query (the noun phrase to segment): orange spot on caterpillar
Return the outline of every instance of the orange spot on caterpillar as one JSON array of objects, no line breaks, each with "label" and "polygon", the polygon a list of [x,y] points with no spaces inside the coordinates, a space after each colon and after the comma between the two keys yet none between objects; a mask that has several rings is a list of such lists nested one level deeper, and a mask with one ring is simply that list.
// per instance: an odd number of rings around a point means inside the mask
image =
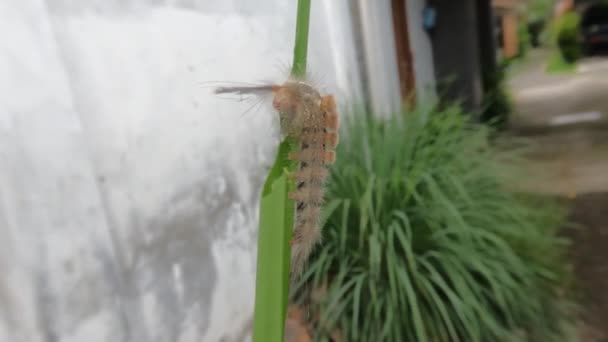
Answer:
[{"label": "orange spot on caterpillar", "polygon": [[337,132],[328,132],[327,134],[326,132],[324,144],[329,148],[334,148],[337,146],[338,142],[338,136]]},{"label": "orange spot on caterpillar", "polygon": [[329,95],[323,97],[321,101],[321,109],[325,116],[325,124],[327,128],[333,130],[337,130],[339,126],[337,109],[334,96]]},{"label": "orange spot on caterpillar", "polygon": [[326,95],[321,98],[321,109],[325,112],[336,112],[336,104],[335,99],[333,95]]},{"label": "orange spot on caterpillar", "polygon": [[319,132],[311,133],[306,133],[302,135],[301,140],[302,140],[301,147],[302,150],[311,149],[321,150],[324,149],[326,144],[328,143],[327,138],[327,132],[324,130]]},{"label": "orange spot on caterpillar", "polygon": [[288,159],[294,161],[295,161],[299,160],[300,156],[300,153],[296,152],[290,152],[288,155]]},{"label": "orange spot on caterpillar", "polygon": [[324,168],[307,168],[309,167],[302,169],[292,173],[288,176],[293,180],[306,179],[324,179],[326,178],[328,173],[326,169]]},{"label": "orange spot on caterpillar", "polygon": [[324,156],[324,162],[329,165],[334,163],[336,158],[335,151],[325,151]]},{"label": "orange spot on caterpillar", "polygon": [[[323,149],[320,143],[316,148],[311,148],[303,149],[299,152],[293,152],[288,154],[288,159],[290,160],[303,162],[307,163],[314,164],[315,162],[320,164],[323,159]],[[305,165],[301,165],[301,167],[305,167]]]},{"label": "orange spot on caterpillar", "polygon": [[328,114],[325,118],[325,123],[327,128],[333,130],[337,130],[339,126],[338,117],[337,115],[332,115]]}]

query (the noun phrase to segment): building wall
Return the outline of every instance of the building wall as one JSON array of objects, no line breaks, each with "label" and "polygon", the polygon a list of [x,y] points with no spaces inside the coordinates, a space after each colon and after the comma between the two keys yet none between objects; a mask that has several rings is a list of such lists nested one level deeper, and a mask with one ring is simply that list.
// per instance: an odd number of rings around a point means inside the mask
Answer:
[{"label": "building wall", "polygon": [[427,0],[407,0],[408,27],[414,63],[414,70],[416,83],[417,101],[420,105],[424,105],[434,101],[436,97],[436,86],[434,61],[432,43],[430,37],[423,27],[423,13]]},{"label": "building wall", "polygon": [[461,101],[465,109],[471,111],[479,109],[483,95],[480,64],[477,16],[475,0],[464,0],[460,1],[446,0],[432,0],[430,3],[437,8],[437,26],[432,36],[433,52],[437,80],[439,92],[446,100]]},{"label": "building wall", "polygon": [[[255,102],[221,98],[211,93],[217,81],[250,82],[265,80],[282,81],[291,57],[295,18],[295,2],[275,0],[246,1],[144,0],[119,1],[97,0],[76,1],[0,0],[0,205],[0,273],[0,342],[194,341],[241,341],[250,333],[253,303],[259,192],[279,139],[276,118],[267,108],[249,110]],[[362,94],[347,0],[314,1],[311,28],[310,71],[325,84],[327,90],[337,94],[341,105],[357,101]]]},{"label": "building wall", "polygon": [[353,1],[353,9],[356,18],[355,25],[359,35],[358,47],[362,53],[361,59],[364,72],[364,82],[366,94],[366,100],[368,107],[375,115],[386,116],[401,109],[401,100],[399,74],[397,64],[397,55],[393,32],[391,0],[370,1],[364,0]]},{"label": "building wall", "polygon": [[497,64],[497,53],[498,49],[497,38],[497,31],[495,25],[495,12],[490,0],[476,0],[476,4],[478,29],[477,31],[479,40],[480,60],[481,69],[482,73],[492,73],[496,72]]},{"label": "building wall", "polygon": [[[358,35],[358,50],[361,56],[361,61],[364,72],[363,79],[368,107],[375,113],[382,116],[401,109],[400,78],[397,62],[397,50],[395,44],[392,9],[390,0],[374,1],[360,0],[352,4],[356,19],[355,24]],[[410,44],[410,48],[412,55],[417,105],[425,106],[436,100],[436,90],[434,65],[431,41],[422,24],[422,12],[427,0],[406,0],[407,27]]]}]

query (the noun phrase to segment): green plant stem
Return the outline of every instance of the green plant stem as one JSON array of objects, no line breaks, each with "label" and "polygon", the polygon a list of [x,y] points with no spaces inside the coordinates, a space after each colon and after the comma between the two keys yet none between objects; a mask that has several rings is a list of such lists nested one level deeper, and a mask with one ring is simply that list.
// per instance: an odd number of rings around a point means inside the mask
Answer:
[{"label": "green plant stem", "polygon": [[298,0],[296,31],[295,37],[294,56],[292,71],[292,75],[298,77],[303,77],[306,72],[308,41],[309,28],[310,8],[310,0]]},{"label": "green plant stem", "polygon": [[[256,276],[256,290],[253,335],[253,342],[279,342],[283,340],[288,301],[289,285],[290,249],[289,242],[291,238],[294,219],[294,202],[288,199],[288,194],[295,186],[287,175],[295,169],[296,164],[288,160],[287,156],[295,142],[289,137],[280,144],[275,162],[265,183],[260,206],[260,221],[258,243],[258,254]],[[297,17],[292,75],[298,78],[304,77],[306,70],[310,8],[310,0],[298,0]]]}]

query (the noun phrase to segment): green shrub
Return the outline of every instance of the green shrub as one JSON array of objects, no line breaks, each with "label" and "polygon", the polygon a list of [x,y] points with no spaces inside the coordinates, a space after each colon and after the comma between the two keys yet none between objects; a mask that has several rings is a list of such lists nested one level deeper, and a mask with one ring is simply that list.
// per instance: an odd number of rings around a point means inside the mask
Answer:
[{"label": "green shrub", "polygon": [[512,167],[517,159],[514,153],[499,152],[488,144],[489,129],[468,123],[465,115],[458,108],[449,108],[441,112],[409,113],[382,120],[368,116],[360,116],[346,123],[329,187],[323,245],[316,251],[293,299],[306,308],[318,339],[337,334],[345,341],[557,341],[563,341],[562,329],[567,313],[567,302],[558,294],[565,286],[566,272],[562,258],[563,242],[556,237],[556,231],[563,222],[561,210],[546,200],[529,199],[508,190]]},{"label": "green shrub", "polygon": [[520,22],[518,26],[518,46],[519,44],[518,58],[525,58],[528,52],[531,45],[531,39],[529,30],[527,22]]},{"label": "green shrub", "polygon": [[582,55],[582,44],[580,38],[580,24],[581,18],[579,14],[574,12],[570,12],[565,14],[556,21],[556,42],[564,60],[569,63],[572,63],[578,60]]},{"label": "green shrub", "polygon": [[543,20],[550,16],[552,12],[553,8],[555,4],[555,0],[528,0],[525,4],[525,12],[529,20],[533,22],[536,21]]},{"label": "green shrub", "polygon": [[547,43],[547,34],[549,30],[545,30],[545,22],[549,20],[552,14],[555,3],[555,0],[529,0],[524,3],[524,9],[529,25],[529,30],[531,37],[531,45],[534,47]]},{"label": "green shrub", "polygon": [[507,61],[500,64],[494,72],[483,74],[484,94],[480,119],[482,122],[490,124],[494,127],[500,129],[505,128],[508,122],[509,116],[513,111],[513,102],[507,88],[506,79],[507,70],[510,62]]},{"label": "green shrub", "polygon": [[576,64],[567,62],[564,58],[560,52],[555,52],[550,55],[547,63],[546,72],[556,74],[561,73],[570,73],[576,71]]}]

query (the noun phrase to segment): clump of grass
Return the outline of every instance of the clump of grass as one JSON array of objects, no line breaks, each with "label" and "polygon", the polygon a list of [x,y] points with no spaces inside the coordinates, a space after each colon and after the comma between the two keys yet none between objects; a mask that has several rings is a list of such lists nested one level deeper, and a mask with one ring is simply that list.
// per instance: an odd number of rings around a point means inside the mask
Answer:
[{"label": "clump of grass", "polygon": [[577,67],[576,63],[573,63],[566,61],[560,52],[556,51],[550,55],[546,68],[547,72],[552,73],[568,73],[575,72]]},{"label": "clump of grass", "polygon": [[581,18],[579,14],[575,12],[570,12],[565,14],[557,20],[557,33],[556,42],[565,61],[573,63],[582,57],[582,43],[580,37],[580,28]]},{"label": "clump of grass", "polygon": [[561,341],[568,312],[567,302],[559,293],[566,285],[567,274],[562,257],[564,242],[556,237],[556,231],[563,222],[562,210],[545,200],[527,198],[509,191],[508,178],[512,176],[512,162],[517,159],[514,153],[500,153],[488,143],[489,129],[469,123],[459,108],[452,107],[442,111],[405,113],[381,120],[366,114],[346,123],[338,153],[340,157],[332,171],[322,247],[318,249],[293,299],[308,308],[309,318],[318,338],[339,335],[347,341]]}]

